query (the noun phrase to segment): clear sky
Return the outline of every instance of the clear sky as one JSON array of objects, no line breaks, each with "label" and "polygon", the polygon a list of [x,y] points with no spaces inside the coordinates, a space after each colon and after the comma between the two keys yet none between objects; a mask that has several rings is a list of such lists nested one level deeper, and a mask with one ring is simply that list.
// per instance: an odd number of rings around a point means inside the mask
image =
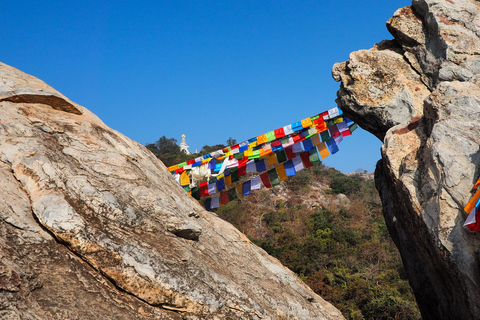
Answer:
[{"label": "clear sky", "polygon": [[[392,38],[384,24],[398,8],[412,4],[409,0],[305,1],[226,0],[222,1],[26,1],[18,0],[1,2],[0,34],[2,39],[0,61],[40,78],[71,99],[93,111],[109,126],[143,144],[154,142],[163,135],[180,140],[183,133],[192,152],[204,145],[224,144],[229,137],[242,141],[321,112],[336,106],[335,99],[339,85],[330,77],[333,63],[347,60],[350,52],[370,48],[377,42]],[[323,162],[344,172],[352,172],[360,168],[372,172],[380,155],[380,140],[360,129],[339,145],[340,151]]]}]

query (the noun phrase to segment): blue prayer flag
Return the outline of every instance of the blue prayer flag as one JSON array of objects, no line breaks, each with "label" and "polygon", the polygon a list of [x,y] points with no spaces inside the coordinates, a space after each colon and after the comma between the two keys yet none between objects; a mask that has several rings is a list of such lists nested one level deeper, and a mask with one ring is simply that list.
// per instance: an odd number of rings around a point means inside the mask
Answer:
[{"label": "blue prayer flag", "polygon": [[225,183],[224,179],[219,179],[221,180],[217,180],[217,191],[223,190],[225,187]]},{"label": "blue prayer flag", "polygon": [[296,175],[296,170],[295,172],[294,164],[292,160],[288,160],[288,161],[284,163],[284,166],[286,174],[288,177]]},{"label": "blue prayer flag", "polygon": [[314,148],[313,144],[310,138],[308,139],[307,139],[303,141],[302,140],[304,150],[307,151],[308,151]]},{"label": "blue prayer flag", "polygon": [[326,141],[327,146],[331,154],[334,154],[339,151],[339,149],[334,139],[329,139],[331,140]]},{"label": "blue prayer flag", "polygon": [[256,168],[257,172],[261,172],[266,171],[266,168],[264,159],[262,159],[257,162],[256,163]]},{"label": "blue prayer flag", "polygon": [[211,211],[212,210],[211,205],[211,198],[207,198],[209,199],[205,199],[204,202],[205,209],[208,211]]},{"label": "blue prayer flag", "polygon": [[301,121],[299,121],[292,124],[292,130],[294,131],[298,131],[303,129],[303,127]]},{"label": "blue prayer flag", "polygon": [[251,181],[249,180],[243,183],[243,185],[242,194],[245,195],[250,195],[251,185]]}]

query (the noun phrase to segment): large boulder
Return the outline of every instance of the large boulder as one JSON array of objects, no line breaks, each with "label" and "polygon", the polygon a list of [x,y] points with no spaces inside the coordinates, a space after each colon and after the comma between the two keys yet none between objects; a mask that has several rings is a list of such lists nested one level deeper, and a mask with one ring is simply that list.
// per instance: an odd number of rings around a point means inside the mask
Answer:
[{"label": "large boulder", "polygon": [[471,0],[414,0],[412,6],[399,9],[387,23],[387,27],[395,40],[381,42],[370,49],[352,53],[348,61],[335,64],[332,72],[335,79],[341,82],[337,103],[348,116],[383,141],[382,158],[377,164],[375,179],[384,207],[384,215],[390,232],[401,254],[411,284],[424,319],[480,319],[480,234],[471,233],[462,227],[466,217],[463,207],[470,198],[473,185],[480,173],[480,2]]},{"label": "large boulder", "polygon": [[343,319],[341,313],[317,295],[289,270],[251,242],[233,226],[205,210],[177,184],[163,164],[146,148],[109,128],[87,109],[74,103],[41,81],[14,68],[0,63],[0,272],[0,319]]}]

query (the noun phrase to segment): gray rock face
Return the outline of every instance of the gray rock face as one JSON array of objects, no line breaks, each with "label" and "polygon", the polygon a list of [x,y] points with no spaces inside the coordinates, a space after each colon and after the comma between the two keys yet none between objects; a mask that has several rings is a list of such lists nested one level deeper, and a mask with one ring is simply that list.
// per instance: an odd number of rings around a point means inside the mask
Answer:
[{"label": "gray rock face", "polygon": [[373,48],[352,53],[349,60],[335,65],[332,72],[335,79],[341,82],[337,103],[348,116],[382,140],[382,159],[378,162],[375,177],[384,207],[384,215],[391,234],[399,249],[424,319],[480,319],[480,308],[477,302],[480,298],[480,234],[467,232],[462,226],[466,217],[463,207],[470,198],[473,185],[480,173],[480,2],[465,0],[414,0],[411,7],[399,9],[387,23],[387,27],[395,39],[378,44]]},{"label": "gray rock face", "polygon": [[71,101],[41,81],[4,64],[0,64],[0,254],[0,319],[344,319],[340,312],[318,296],[290,271],[251,242],[231,225],[206,211],[177,185],[163,164],[144,147],[107,127],[92,113]]}]

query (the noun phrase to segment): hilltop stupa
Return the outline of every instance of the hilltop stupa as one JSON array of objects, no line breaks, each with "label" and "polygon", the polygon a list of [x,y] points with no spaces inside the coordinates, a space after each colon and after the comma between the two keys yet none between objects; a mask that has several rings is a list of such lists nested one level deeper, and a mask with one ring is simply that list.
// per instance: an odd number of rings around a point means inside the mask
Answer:
[{"label": "hilltop stupa", "polygon": [[189,155],[190,154],[192,153],[188,151],[189,146],[186,143],[185,136],[186,135],[182,134],[182,138],[181,142],[179,146],[181,151],[182,151]]}]

